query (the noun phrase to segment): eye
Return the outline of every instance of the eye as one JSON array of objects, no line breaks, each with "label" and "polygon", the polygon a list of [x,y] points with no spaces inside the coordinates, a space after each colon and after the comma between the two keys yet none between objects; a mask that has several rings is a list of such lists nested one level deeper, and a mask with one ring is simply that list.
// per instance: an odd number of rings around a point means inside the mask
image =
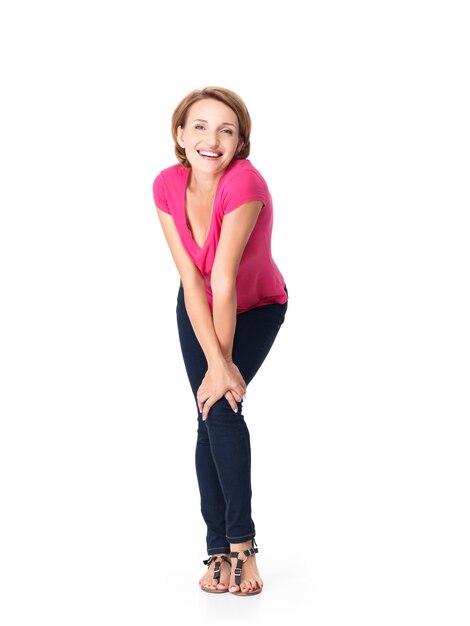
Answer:
[{"label": "eye", "polygon": [[195,127],[196,130],[204,130],[204,126],[201,124],[196,124]]},{"label": "eye", "polygon": [[230,135],[233,135],[233,131],[231,129],[227,128],[226,128],[221,131],[224,133],[226,133]]}]

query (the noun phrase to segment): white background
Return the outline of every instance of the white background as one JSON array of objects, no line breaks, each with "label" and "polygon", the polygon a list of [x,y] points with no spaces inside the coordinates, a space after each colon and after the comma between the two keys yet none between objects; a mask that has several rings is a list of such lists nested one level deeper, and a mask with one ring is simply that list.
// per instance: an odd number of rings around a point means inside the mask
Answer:
[{"label": "white background", "polygon": [[[469,624],[469,556],[469,296],[469,25],[463,2],[373,1],[285,2],[267,1],[131,2],[3,1],[0,25],[1,64],[1,429],[0,606],[2,624],[133,625],[240,622],[338,625]],[[252,437],[254,514],[265,592],[252,599],[202,594],[196,584],[204,570],[205,536],[194,469],[196,415],[179,348],[175,318],[178,277],[158,223],[151,190],[156,173],[175,162],[170,132],[172,109],[189,90],[207,85],[227,86],[243,96],[254,120],[251,160],[269,182],[275,206],[274,257],[287,282],[290,300],[286,319],[273,350],[248,390],[245,413]]]}]

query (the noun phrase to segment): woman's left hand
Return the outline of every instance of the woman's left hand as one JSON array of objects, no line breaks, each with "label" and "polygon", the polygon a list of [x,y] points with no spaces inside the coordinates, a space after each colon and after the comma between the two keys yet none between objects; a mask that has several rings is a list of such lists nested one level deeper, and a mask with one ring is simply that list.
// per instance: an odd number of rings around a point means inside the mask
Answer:
[{"label": "woman's left hand", "polygon": [[[246,397],[246,384],[237,366],[231,361],[225,361],[218,364],[218,367],[209,368],[197,392],[197,401],[199,410],[201,411],[203,420],[207,419],[209,411],[213,404],[223,396],[226,398],[234,412],[238,411],[237,403]],[[223,383],[219,377],[221,375],[224,380]],[[218,385],[216,381],[219,378]]]}]

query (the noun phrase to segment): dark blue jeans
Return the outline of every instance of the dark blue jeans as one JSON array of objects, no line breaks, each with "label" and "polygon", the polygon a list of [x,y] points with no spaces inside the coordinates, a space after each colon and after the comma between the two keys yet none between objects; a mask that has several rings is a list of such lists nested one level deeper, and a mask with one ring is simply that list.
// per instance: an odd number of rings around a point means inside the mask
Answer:
[{"label": "dark blue jeans", "polygon": [[[242,411],[242,402],[238,403],[238,413],[234,412],[224,396],[210,408],[207,421],[203,421],[196,400],[197,391],[207,371],[207,361],[194,332],[185,307],[183,287],[180,282],[176,310],[179,336],[184,362],[196,404],[198,419],[196,454],[196,470],[200,494],[202,514],[207,526],[207,545],[208,555],[229,552],[229,543],[240,543],[255,538],[255,527],[251,515],[251,453],[249,432]],[[287,302],[283,304],[275,303],[258,307],[237,315],[232,354],[232,358],[248,386],[268,354],[283,323],[288,306]]]}]

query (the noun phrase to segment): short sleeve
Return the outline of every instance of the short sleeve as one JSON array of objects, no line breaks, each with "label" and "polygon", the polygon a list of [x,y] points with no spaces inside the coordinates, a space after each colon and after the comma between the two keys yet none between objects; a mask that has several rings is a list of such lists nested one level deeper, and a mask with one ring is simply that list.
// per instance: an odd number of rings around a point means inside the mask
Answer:
[{"label": "short sleeve", "polygon": [[171,214],[167,199],[161,173],[156,178],[153,185],[153,194],[156,207],[166,213]]},{"label": "short sleeve", "polygon": [[250,169],[239,169],[226,183],[222,199],[223,211],[224,215],[229,213],[248,202],[257,200],[261,201],[264,205],[268,202],[269,196],[269,192],[265,181],[258,172]]}]

